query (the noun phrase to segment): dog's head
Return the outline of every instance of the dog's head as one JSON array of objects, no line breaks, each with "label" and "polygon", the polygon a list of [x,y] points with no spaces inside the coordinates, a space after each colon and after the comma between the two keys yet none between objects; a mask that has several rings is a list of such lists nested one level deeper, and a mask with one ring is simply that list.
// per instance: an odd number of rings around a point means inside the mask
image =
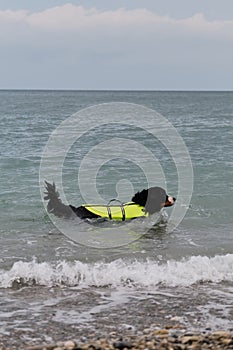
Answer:
[{"label": "dog's head", "polygon": [[137,204],[141,206],[144,206],[146,211],[150,214],[160,211],[162,207],[168,207],[173,205],[176,199],[172,196],[168,196],[163,188],[159,187],[150,187],[152,188],[142,190],[141,192],[138,192],[133,196],[132,201]]}]

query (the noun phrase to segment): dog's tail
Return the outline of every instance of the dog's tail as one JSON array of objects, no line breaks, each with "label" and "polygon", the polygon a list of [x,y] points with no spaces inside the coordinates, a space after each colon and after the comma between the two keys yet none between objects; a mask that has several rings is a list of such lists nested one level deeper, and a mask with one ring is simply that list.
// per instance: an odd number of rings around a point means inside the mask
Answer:
[{"label": "dog's tail", "polygon": [[53,214],[58,217],[70,218],[73,214],[73,212],[70,206],[65,204],[61,201],[59,193],[56,189],[55,183],[51,184],[49,182],[45,181],[45,186],[46,190],[44,199],[49,201],[47,207],[48,212]]}]

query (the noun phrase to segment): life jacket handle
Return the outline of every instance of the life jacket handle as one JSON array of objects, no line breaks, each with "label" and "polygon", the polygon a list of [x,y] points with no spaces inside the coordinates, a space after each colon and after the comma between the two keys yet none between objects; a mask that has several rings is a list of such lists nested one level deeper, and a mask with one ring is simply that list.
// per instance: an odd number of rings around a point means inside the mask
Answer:
[{"label": "life jacket handle", "polygon": [[119,200],[114,198],[115,199],[111,199],[107,204],[107,206],[110,206],[110,203],[115,201],[116,202],[120,203],[121,206],[125,205]]},{"label": "life jacket handle", "polygon": [[125,212],[124,205],[120,200],[113,198],[115,199],[112,199],[108,202],[107,207],[108,214],[110,221],[112,218],[110,204],[110,203],[115,201],[116,202],[120,203],[120,205],[122,213],[122,221],[125,221]]}]

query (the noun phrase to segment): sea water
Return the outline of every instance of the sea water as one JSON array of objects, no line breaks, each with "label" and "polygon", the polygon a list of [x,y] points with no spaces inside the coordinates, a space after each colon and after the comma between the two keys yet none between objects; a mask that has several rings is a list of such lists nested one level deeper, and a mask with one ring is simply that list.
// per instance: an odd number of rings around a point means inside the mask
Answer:
[{"label": "sea water", "polygon": [[[1,171],[0,194],[0,297],[0,343],[18,346],[32,342],[51,341],[72,337],[76,338],[90,334],[105,335],[112,331],[141,333],[144,328],[177,324],[193,330],[207,330],[232,329],[233,308],[232,304],[233,288],[233,247],[232,234],[233,212],[232,200],[233,156],[233,92],[225,92],[78,91],[0,91],[0,163]],[[71,115],[90,106],[116,102],[136,104],[158,111],[174,127],[184,142],[190,155],[193,169],[193,192],[183,220],[173,231],[166,231],[166,222],[148,230],[148,223],[140,224],[141,233],[123,244],[113,244],[107,247],[98,246],[94,234],[89,235],[93,225],[72,220],[81,236],[88,235],[89,239],[83,245],[61,233],[47,215],[41,198],[39,178],[41,159],[45,146],[53,131]],[[83,200],[78,189],[78,171],[82,160],[92,147],[111,138],[121,137],[143,144],[155,157],[162,169],[166,180],[166,189],[173,197],[178,195],[178,178],[176,166],[165,146],[155,140],[151,142],[141,128],[129,129],[127,125],[111,124],[111,107],[108,125],[101,125],[80,138],[70,150],[63,165],[64,190],[70,203],[74,205],[81,205]],[[118,195],[117,186],[121,183],[135,192],[147,187],[147,179],[141,168],[128,159],[124,157],[115,158],[103,163],[96,176],[96,188],[102,199],[107,202]],[[111,223],[116,233],[123,236],[125,226]],[[97,223],[93,233],[106,230],[104,223]],[[155,175],[155,183],[161,184],[159,173]],[[167,208],[166,215],[170,216],[174,208]],[[122,190],[123,197],[128,193]]]}]

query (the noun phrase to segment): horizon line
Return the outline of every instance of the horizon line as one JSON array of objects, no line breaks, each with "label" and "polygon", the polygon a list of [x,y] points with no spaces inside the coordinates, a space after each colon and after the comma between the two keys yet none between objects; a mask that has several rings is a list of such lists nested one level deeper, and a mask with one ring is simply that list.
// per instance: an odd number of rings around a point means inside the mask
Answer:
[{"label": "horizon line", "polygon": [[59,88],[0,88],[0,91],[58,91],[63,92],[67,91],[80,92],[233,92],[233,88],[232,90],[224,89],[79,89]]}]

